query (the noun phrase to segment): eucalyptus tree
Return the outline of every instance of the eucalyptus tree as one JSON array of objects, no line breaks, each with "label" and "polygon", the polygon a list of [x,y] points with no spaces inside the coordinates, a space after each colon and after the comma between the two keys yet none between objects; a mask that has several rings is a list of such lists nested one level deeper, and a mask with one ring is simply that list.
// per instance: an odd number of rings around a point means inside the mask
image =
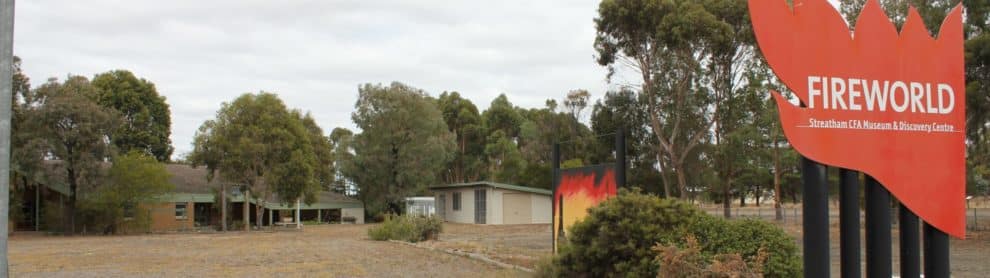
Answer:
[{"label": "eucalyptus tree", "polygon": [[344,174],[359,187],[358,196],[364,203],[369,214],[373,215],[385,211],[396,213],[401,212],[402,199],[415,193],[424,192],[428,186],[436,183],[444,166],[453,158],[456,136],[449,131],[442,114],[435,101],[423,91],[398,82],[394,82],[388,86],[368,84],[360,85],[358,92],[358,100],[351,118],[362,132],[354,137],[352,144],[354,156],[344,167]]},{"label": "eucalyptus tree", "polygon": [[256,214],[259,228],[266,201],[276,194],[280,203],[294,203],[302,199],[307,203],[314,201],[320,186],[321,159],[314,148],[313,140],[327,140],[320,133],[317,137],[315,123],[310,123],[308,128],[303,114],[297,110],[289,109],[274,93],[260,92],[256,94],[245,94],[228,103],[224,103],[213,120],[206,120],[194,137],[194,149],[189,158],[195,166],[205,165],[211,173],[216,170],[226,182],[239,184],[244,194],[245,231],[250,227],[248,201],[254,198],[258,207]]},{"label": "eucalyptus tree", "polygon": [[125,70],[115,70],[95,75],[92,81],[93,86],[97,88],[96,100],[102,106],[116,110],[122,119],[120,128],[111,139],[112,144],[122,153],[126,153],[132,150],[138,150],[153,156],[159,161],[168,161],[173,151],[170,138],[171,130],[171,119],[170,110],[165,98],[158,93],[154,84],[146,79],[140,79],[130,72]]},{"label": "eucalyptus tree", "polygon": [[52,79],[35,90],[37,107],[32,116],[36,130],[36,136],[41,139],[46,155],[54,161],[57,168],[65,172],[64,181],[68,185],[69,195],[63,214],[63,231],[68,234],[73,234],[75,230],[76,206],[80,188],[91,189],[96,186],[96,180],[100,175],[100,165],[111,157],[110,137],[119,122],[113,112],[99,105],[94,101],[97,91],[85,77],[77,76],[69,76],[64,83]]},{"label": "eucalyptus tree", "polygon": [[739,77],[738,70],[744,66],[739,62],[746,58],[746,45],[751,39],[746,39],[746,5],[744,0],[711,0],[705,1],[683,0],[603,0],[599,7],[599,15],[595,20],[597,31],[595,46],[598,64],[608,67],[610,77],[618,70],[632,71],[641,78],[640,91],[647,104],[650,128],[657,139],[656,150],[660,153],[659,162],[666,196],[672,196],[671,179],[676,179],[678,195],[687,199],[688,176],[687,165],[696,148],[710,140],[711,132],[723,116],[724,103],[737,87],[731,82]]}]

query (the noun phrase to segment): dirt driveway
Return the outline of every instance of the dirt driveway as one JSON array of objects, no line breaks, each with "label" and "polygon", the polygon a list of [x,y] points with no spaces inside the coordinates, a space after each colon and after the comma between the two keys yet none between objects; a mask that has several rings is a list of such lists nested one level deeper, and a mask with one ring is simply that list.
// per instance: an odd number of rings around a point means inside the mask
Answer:
[{"label": "dirt driveway", "polygon": [[12,236],[9,246],[11,275],[15,277],[272,277],[351,277],[358,276],[381,277],[517,277],[525,274],[500,268],[471,259],[392,243],[366,240],[366,230],[370,225],[307,226],[303,232],[292,231],[213,234],[171,234],[167,235],[59,237],[53,236]]}]

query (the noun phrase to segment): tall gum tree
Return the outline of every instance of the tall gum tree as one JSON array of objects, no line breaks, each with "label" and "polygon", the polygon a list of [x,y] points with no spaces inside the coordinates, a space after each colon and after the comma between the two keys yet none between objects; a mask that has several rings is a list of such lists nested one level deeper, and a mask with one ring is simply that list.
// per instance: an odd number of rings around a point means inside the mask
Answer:
[{"label": "tall gum tree", "polygon": [[728,24],[707,10],[705,5],[711,4],[704,1],[684,0],[665,1],[659,0],[603,0],[599,7],[599,15],[595,20],[597,33],[594,45],[597,52],[597,63],[608,68],[610,78],[618,69],[631,71],[641,76],[640,92],[647,102],[650,129],[656,137],[665,195],[673,196],[670,179],[676,179],[678,193],[681,198],[687,198],[687,164],[695,149],[709,138],[711,128],[714,123],[713,89],[709,84],[703,68],[721,44],[715,43]]},{"label": "tall gum tree", "polygon": [[357,185],[359,198],[363,201],[369,214],[374,215],[381,212],[400,213],[402,208],[402,199],[412,194],[424,192],[428,186],[437,182],[443,168],[453,158],[455,146],[455,135],[450,132],[435,101],[423,91],[398,82],[394,82],[387,86],[379,84],[365,84],[360,86],[358,92],[358,100],[351,118],[362,133],[355,135],[352,145],[354,156],[344,167],[345,176]]},{"label": "tall gum tree", "polygon": [[[204,165],[218,172],[225,181],[238,184],[242,187],[245,197],[244,216],[249,215],[247,200],[253,197],[258,208],[256,212],[256,224],[260,226],[266,201],[276,193],[279,202],[292,204],[301,199],[311,204],[320,186],[318,174],[321,164],[311,140],[327,140],[315,135],[316,126],[307,130],[303,114],[296,110],[291,110],[273,93],[262,92],[255,94],[245,94],[229,103],[224,103],[214,119],[204,123],[194,138],[194,152],[189,156],[194,165]],[[250,221],[245,221],[244,230],[249,229]]]},{"label": "tall gum tree", "polygon": [[130,72],[125,70],[115,70],[95,75],[92,81],[93,86],[97,89],[96,99],[99,104],[105,107],[114,109],[122,119],[119,129],[110,140],[120,153],[126,153],[132,150],[138,150],[153,156],[159,161],[164,162],[168,161],[173,151],[170,138],[171,128],[170,109],[164,97],[159,95],[154,84],[147,80],[138,78]]},{"label": "tall gum tree", "polygon": [[111,154],[109,139],[117,122],[112,112],[93,101],[97,89],[83,76],[69,76],[66,81],[61,83],[53,78],[35,90],[38,105],[34,120],[39,128],[38,138],[44,139],[44,147],[59,169],[65,171],[64,181],[68,185],[69,194],[63,215],[63,232],[72,235],[75,231],[76,206],[80,188],[91,189],[95,184],[95,180],[100,174],[100,164],[108,160]]}]

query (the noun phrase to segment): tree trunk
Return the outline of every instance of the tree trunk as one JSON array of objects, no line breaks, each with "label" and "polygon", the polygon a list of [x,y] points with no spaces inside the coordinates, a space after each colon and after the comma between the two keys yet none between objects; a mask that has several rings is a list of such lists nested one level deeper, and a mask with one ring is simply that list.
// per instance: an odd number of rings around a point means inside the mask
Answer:
[{"label": "tree trunk", "polygon": [[250,189],[245,189],[244,192],[243,197],[244,195],[244,201],[242,206],[243,212],[243,230],[245,231],[249,231],[250,229],[250,218],[249,203]]},{"label": "tree trunk", "polygon": [[774,132],[774,136],[772,137],[774,141],[773,153],[774,171],[773,177],[774,179],[775,205],[774,203],[775,214],[775,218],[778,222],[783,220],[783,213],[781,205],[783,196],[781,191],[781,187],[780,183],[781,175],[779,152],[779,143],[776,137],[777,132]]},{"label": "tree trunk", "polygon": [[[261,230],[263,224],[264,214],[264,206],[266,203],[268,199],[270,193],[265,193],[265,196],[264,196],[255,204],[256,208],[256,226],[258,230]],[[268,224],[271,225],[271,223]]]},{"label": "tree trunk", "polygon": [[69,199],[64,211],[63,220],[65,226],[63,233],[67,235],[73,235],[75,227],[75,218],[78,182],[76,178],[77,175],[70,165],[67,171],[67,175],[69,183],[70,194]]},{"label": "tree trunk", "polygon": [[724,186],[723,191],[723,202],[722,200],[723,208],[723,214],[726,219],[731,218],[731,182],[727,182]]},{"label": "tree trunk", "polygon": [[686,200],[688,195],[686,187],[686,174],[683,168],[683,163],[680,163],[676,169],[677,181],[678,179],[679,198],[682,200]]},{"label": "tree trunk", "polygon": [[221,220],[220,218],[221,226],[221,231],[226,232],[227,230],[227,209],[226,194],[225,196],[226,191],[225,187],[222,183],[220,187],[221,191],[220,193],[221,213]]},{"label": "tree trunk", "polygon": [[661,155],[659,153],[657,156],[660,167],[660,172],[661,180],[663,184],[664,196],[666,198],[670,198],[672,197],[670,189],[670,181],[667,175],[669,170]]},{"label": "tree trunk", "polygon": [[740,208],[745,207],[745,192],[742,190],[740,190],[738,196],[739,194],[740,202]]}]

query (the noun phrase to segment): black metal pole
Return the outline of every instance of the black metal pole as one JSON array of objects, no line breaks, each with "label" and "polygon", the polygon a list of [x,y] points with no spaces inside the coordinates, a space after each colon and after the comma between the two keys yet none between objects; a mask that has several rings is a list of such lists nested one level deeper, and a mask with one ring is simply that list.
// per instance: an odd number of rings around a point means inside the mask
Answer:
[{"label": "black metal pole", "polygon": [[[552,184],[553,200],[557,202],[557,189],[559,185],[560,153],[560,143],[554,143],[552,150]],[[557,236],[556,226],[561,224],[557,222],[562,222],[562,215],[557,219],[558,211],[562,212],[562,208],[556,208],[562,205],[562,199],[557,205],[552,206],[552,215],[556,218],[552,221],[553,227],[551,228],[552,240],[552,249],[554,253],[556,253],[557,241],[556,234]]]},{"label": "black metal pole", "polygon": [[890,193],[881,184],[871,177],[867,175],[865,187],[865,197],[866,209],[865,213],[866,231],[866,267],[867,277],[891,277],[892,273],[892,247],[890,206],[891,202]]},{"label": "black metal pole", "polygon": [[829,229],[827,178],[825,166],[806,158],[802,158],[803,202],[803,212],[804,276],[809,278],[818,277],[829,277],[830,266],[829,259]]},{"label": "black metal pole", "polygon": [[927,223],[924,226],[924,254],[925,277],[950,277],[949,244],[948,235]]},{"label": "black metal pole", "polygon": [[859,172],[846,169],[840,169],[840,247],[841,277],[846,278],[856,278],[861,277],[861,255],[860,230],[860,187]]},{"label": "black metal pole", "polygon": [[898,218],[899,216],[900,268],[900,277],[911,278],[919,278],[921,274],[921,265],[920,234],[919,219],[917,215],[912,212],[902,203],[899,206]]},{"label": "black metal pole", "polygon": [[615,140],[616,162],[616,184],[617,188],[624,188],[626,185],[626,170],[627,172],[626,157],[625,130],[621,125],[616,131]]}]

